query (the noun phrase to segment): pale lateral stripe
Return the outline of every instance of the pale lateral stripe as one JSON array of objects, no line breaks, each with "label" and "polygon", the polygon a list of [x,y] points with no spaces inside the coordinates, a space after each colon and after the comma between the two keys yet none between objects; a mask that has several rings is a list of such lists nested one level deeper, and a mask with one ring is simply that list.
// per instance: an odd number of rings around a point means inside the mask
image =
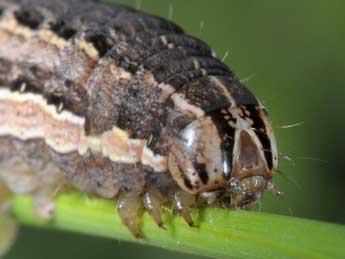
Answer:
[{"label": "pale lateral stripe", "polygon": [[76,151],[78,147],[78,145],[71,143],[62,145],[58,145],[55,141],[49,138],[47,138],[45,132],[39,130],[31,131],[23,131],[23,129],[11,126],[11,127],[4,126],[0,126],[0,136],[12,136],[24,141],[41,138],[42,139],[44,139],[45,143],[50,147],[51,147],[56,151],[60,153],[65,154]]},{"label": "pale lateral stripe", "polygon": [[132,163],[136,163],[140,162],[144,165],[147,165],[153,168],[155,172],[163,172],[167,170],[167,157],[159,155],[155,155],[145,144],[147,140],[139,139],[131,139],[126,131],[120,129],[114,126],[113,129],[109,131],[104,132],[99,136],[82,136],[78,151],[80,155],[84,155],[89,149],[97,153],[101,153],[103,157],[109,158],[112,162]]},{"label": "pale lateral stripe", "polygon": [[69,134],[64,128],[57,129],[51,137],[50,132],[46,132],[46,128],[33,119],[30,120],[31,125],[37,124],[34,129],[21,127],[12,122],[2,123],[0,126],[0,136],[12,136],[24,141],[27,140],[40,138],[45,140],[45,143],[57,152],[65,154],[72,152],[77,152],[82,156],[89,150],[95,153],[98,153],[114,162],[129,163],[136,163],[140,162],[153,168],[157,172],[161,172],[166,171],[167,167],[166,157],[154,154],[145,144],[147,140],[139,139],[134,139],[130,138],[127,132],[116,127],[111,130],[104,132],[98,136],[85,136],[84,127],[85,119],[67,111],[63,111],[58,113],[55,106],[48,104],[44,97],[38,94],[13,92],[7,89],[0,89],[0,106],[2,101],[9,101],[26,104],[37,105],[41,111],[51,117],[58,122],[68,122],[70,128],[75,132],[79,132],[77,138],[74,138],[72,142],[68,143],[64,142],[62,144],[59,137],[63,137]]},{"label": "pale lateral stripe", "polygon": [[20,25],[14,17],[4,18],[0,23],[0,29],[7,31],[12,34],[22,36],[27,39],[34,37],[36,35],[38,35],[40,39],[59,48],[60,49],[64,48],[66,44],[66,40],[64,38],[60,37],[53,32],[47,29],[41,29],[37,31],[34,31],[28,27],[27,27]]},{"label": "pale lateral stripe", "polygon": [[59,49],[63,49],[66,45],[67,41],[63,38],[60,37],[51,31],[46,29],[41,29],[43,30],[39,30],[38,34],[39,34],[40,39],[59,48]]},{"label": "pale lateral stripe", "polygon": [[133,139],[129,138],[128,133],[114,126],[113,129],[109,131],[104,132],[99,136],[87,136],[83,135],[79,146],[78,151],[80,155],[84,155],[89,149],[97,153],[101,153],[103,157],[109,158],[112,162],[132,163],[136,163],[141,161],[141,155],[143,148],[144,140],[137,139]]},{"label": "pale lateral stripe", "polygon": [[57,113],[57,108],[53,105],[48,104],[46,100],[44,99],[42,95],[30,93],[25,93],[25,94],[17,92],[11,92],[10,90],[6,89],[0,89],[0,101],[3,100],[9,100],[17,102],[31,102],[40,106],[43,110],[44,111],[50,115],[55,119],[59,121],[67,121],[78,125],[83,126],[85,122],[85,119],[74,114],[68,111],[62,111],[61,113]]},{"label": "pale lateral stripe", "polygon": [[172,95],[171,98],[173,101],[176,109],[185,114],[191,114],[198,118],[199,117],[201,117],[205,115],[205,112],[200,108],[196,106],[191,104],[186,100],[184,95],[180,93],[176,93]]},{"label": "pale lateral stripe", "polygon": [[20,35],[26,38],[31,38],[34,34],[34,33],[31,29],[20,25],[16,20],[17,19],[10,17],[12,18],[6,18],[1,20],[0,24],[0,28],[9,32],[16,35]]},{"label": "pale lateral stripe", "polygon": [[[25,107],[30,115],[26,118],[19,115],[8,113],[0,114],[0,135],[5,136],[10,135],[22,140],[36,139],[40,138],[44,139],[46,144],[58,152],[63,153],[68,153],[77,150],[79,143],[79,136],[84,127],[84,119],[67,111],[57,113],[56,107],[48,104],[46,100],[41,95],[30,93],[26,93],[12,92],[7,89],[0,89],[0,108],[4,109],[3,112],[6,112],[7,108],[11,110],[11,105],[5,103],[13,103]],[[46,120],[51,122],[52,124],[45,125]],[[24,110],[18,110],[21,114]],[[34,116],[35,112],[38,112],[36,117]],[[10,106],[6,108],[6,105],[10,105]],[[63,128],[64,125],[68,128]]]},{"label": "pale lateral stripe", "polygon": [[162,92],[159,98],[159,102],[162,103],[164,103],[175,91],[176,93],[176,89],[172,86],[168,84],[162,83],[161,82],[158,86],[159,90],[160,88]]},{"label": "pale lateral stripe", "polygon": [[142,164],[151,166],[154,170],[156,172],[163,172],[167,170],[167,156],[155,155],[151,149],[150,149],[145,145],[143,150],[141,160]]},{"label": "pale lateral stripe", "polygon": [[78,43],[78,47],[84,51],[90,58],[96,61],[99,59],[99,54],[97,50],[93,45],[93,44],[84,40],[80,40]]}]

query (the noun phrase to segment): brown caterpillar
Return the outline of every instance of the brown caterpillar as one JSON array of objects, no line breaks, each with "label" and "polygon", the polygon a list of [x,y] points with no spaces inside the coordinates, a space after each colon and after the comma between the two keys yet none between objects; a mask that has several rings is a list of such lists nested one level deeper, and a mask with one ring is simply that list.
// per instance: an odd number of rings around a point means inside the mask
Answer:
[{"label": "brown caterpillar", "polygon": [[260,201],[263,191],[267,189],[279,194],[272,180],[272,172],[277,168],[278,158],[275,137],[264,106],[259,101],[214,54],[204,42],[186,34],[176,25],[163,19],[123,6],[106,4],[90,0],[85,1],[77,0],[20,0],[8,1],[0,0],[0,173],[3,180],[14,193],[33,194],[38,215],[48,219],[53,217],[54,193],[59,186],[69,184],[82,191],[110,199],[118,196],[117,209],[123,221],[135,236],[140,236],[139,221],[139,211],[143,207],[151,214],[159,226],[163,227],[160,207],[169,202],[185,219],[189,225],[194,225],[189,209],[200,206],[248,208]]}]

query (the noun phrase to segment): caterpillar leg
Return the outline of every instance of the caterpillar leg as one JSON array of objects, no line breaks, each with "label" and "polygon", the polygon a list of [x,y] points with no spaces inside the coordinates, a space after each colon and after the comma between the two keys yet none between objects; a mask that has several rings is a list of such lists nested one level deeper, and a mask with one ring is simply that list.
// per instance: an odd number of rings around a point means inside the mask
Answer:
[{"label": "caterpillar leg", "polygon": [[[155,221],[159,227],[165,229],[162,217],[162,206],[168,202],[168,198],[162,194],[159,190],[155,188],[148,189],[143,195],[133,192],[122,192],[118,200],[117,209],[120,216],[123,222],[133,234],[136,238],[141,238],[140,225],[142,207],[145,208]],[[181,190],[175,189],[168,193],[172,205],[179,213],[182,216],[189,226],[195,226],[191,214],[191,209],[196,206],[196,196]]]},{"label": "caterpillar leg", "polygon": [[178,211],[181,216],[182,216],[189,226],[195,226],[193,220],[191,216],[191,209],[196,206],[196,196],[188,193],[182,190],[175,190],[171,192],[171,199],[173,207]]},{"label": "caterpillar leg", "polygon": [[159,227],[165,229],[162,219],[162,213],[161,209],[163,205],[167,202],[167,198],[163,196],[159,190],[154,188],[152,188],[145,193],[143,197],[143,204],[145,208],[148,212],[153,218]]},{"label": "caterpillar leg", "polygon": [[142,236],[140,229],[140,225],[142,208],[144,207],[147,211],[152,217],[155,221],[159,227],[165,229],[162,219],[162,214],[161,210],[162,206],[166,203],[167,199],[162,195],[158,189],[152,188],[147,191],[142,195],[132,192],[122,192],[118,200],[117,209],[120,217],[123,222],[133,234],[136,238],[141,238]]},{"label": "caterpillar leg", "polygon": [[142,206],[142,200],[141,196],[135,193],[127,192],[122,192],[118,200],[117,207],[118,212],[121,219],[124,224],[125,224],[135,237],[140,238],[142,238],[142,235],[140,231],[140,220],[141,216],[140,214]]}]

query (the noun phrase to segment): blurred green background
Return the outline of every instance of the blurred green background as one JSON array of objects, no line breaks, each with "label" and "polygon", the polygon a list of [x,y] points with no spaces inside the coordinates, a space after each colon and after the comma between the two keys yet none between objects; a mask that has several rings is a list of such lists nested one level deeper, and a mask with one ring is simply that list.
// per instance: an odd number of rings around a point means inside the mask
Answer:
[{"label": "blurred green background", "polygon": [[[161,1],[147,0],[139,1],[129,0],[120,2],[133,6],[140,5],[143,10],[166,18],[172,14],[172,20],[182,26],[188,33],[198,37],[209,43],[221,59],[228,52],[226,62],[238,76],[267,106],[276,132],[280,152],[294,158],[294,163],[281,159],[280,170],[285,173],[290,180],[278,175],[276,178],[280,188],[285,192],[285,197],[280,200],[267,192],[261,206],[262,211],[345,224],[345,139],[344,135],[345,121],[345,18],[345,1],[308,0],[280,1],[271,0],[263,1],[231,1],[181,0]],[[140,246],[119,241],[96,238],[67,233],[23,227],[20,232],[19,239],[14,248],[4,259],[35,258],[142,258],[194,258],[193,256],[174,253],[155,248]],[[303,121],[301,126],[285,129],[280,127]]]}]

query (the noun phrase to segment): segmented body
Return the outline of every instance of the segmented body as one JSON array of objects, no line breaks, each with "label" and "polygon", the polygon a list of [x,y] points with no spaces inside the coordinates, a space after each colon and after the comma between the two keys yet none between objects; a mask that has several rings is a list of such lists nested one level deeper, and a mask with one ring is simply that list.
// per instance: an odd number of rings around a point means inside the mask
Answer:
[{"label": "segmented body", "polygon": [[[129,223],[128,218],[134,217],[141,204],[138,200],[144,198],[144,205],[161,225],[158,209],[168,197],[190,224],[189,216],[182,211],[190,205],[179,208],[180,200],[187,202],[197,195],[204,197],[207,203],[213,206],[241,206],[257,202],[263,190],[271,184],[272,172],[277,166],[277,151],[273,133],[264,108],[253,94],[237,80],[227,66],[217,59],[210,48],[200,40],[185,34],[181,28],[171,22],[122,6],[105,4],[89,0],[85,1],[75,0],[68,1],[22,0],[8,1],[0,0],[0,160],[3,178],[13,190],[19,193],[46,193],[42,197],[49,197],[49,192],[62,184],[68,183],[80,190],[110,198],[122,193],[118,208],[125,222],[135,235],[139,232],[135,224]],[[50,210],[43,210],[38,206],[41,215],[49,217]],[[230,201],[224,202],[227,194],[231,196]],[[124,213],[128,207],[133,214]],[[250,178],[250,184],[241,181]]]}]

